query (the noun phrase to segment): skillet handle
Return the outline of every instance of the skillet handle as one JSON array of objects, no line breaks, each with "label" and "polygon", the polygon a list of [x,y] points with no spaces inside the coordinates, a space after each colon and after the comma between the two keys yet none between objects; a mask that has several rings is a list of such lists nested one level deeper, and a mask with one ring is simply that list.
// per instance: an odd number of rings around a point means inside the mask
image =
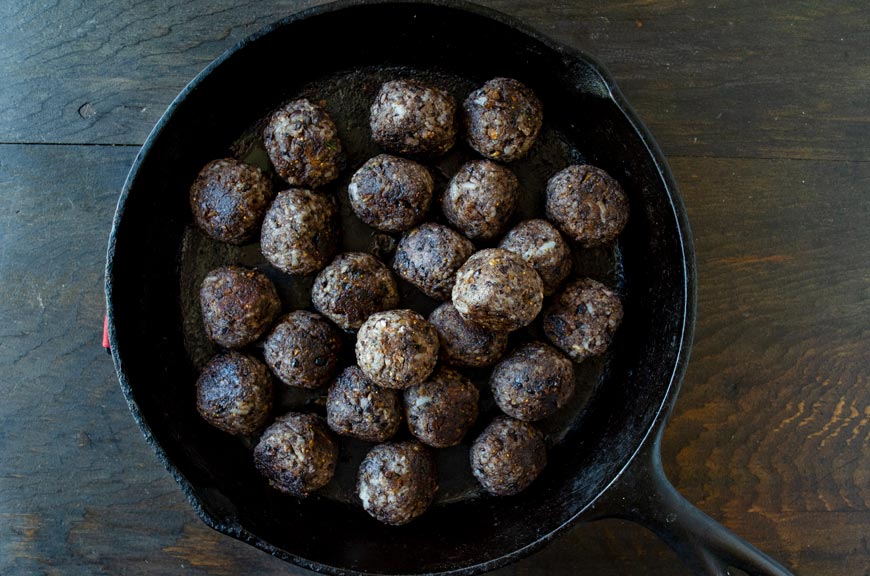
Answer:
[{"label": "skillet handle", "polygon": [[591,511],[593,519],[612,517],[625,519],[638,523],[654,532],[672,548],[695,574],[711,576],[730,576],[729,567],[739,568],[751,576],[793,576],[787,569],[707,515],[684,498],[668,480],[663,469],[660,449],[661,431],[649,438],[628,467],[604,495],[604,501]]}]

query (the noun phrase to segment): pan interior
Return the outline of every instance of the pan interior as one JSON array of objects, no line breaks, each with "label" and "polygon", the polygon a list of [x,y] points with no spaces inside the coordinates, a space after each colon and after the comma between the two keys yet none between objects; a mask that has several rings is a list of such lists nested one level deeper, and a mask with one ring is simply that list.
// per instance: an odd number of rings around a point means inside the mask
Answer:
[{"label": "pan interior", "polygon": [[[486,565],[535,544],[569,521],[605,488],[632,454],[659,411],[677,362],[686,315],[687,282],[679,224],[668,186],[641,135],[610,97],[605,82],[592,65],[496,20],[469,11],[437,5],[379,4],[315,11],[306,18],[289,20],[235,50],[186,89],[151,137],[129,180],[113,233],[107,282],[120,379],[135,413],[199,511],[211,525],[305,566],[388,573],[433,572]],[[352,475],[369,445],[353,442],[343,451],[338,476],[326,491],[302,502],[271,490],[250,465],[250,441],[233,439],[207,426],[194,411],[193,386],[199,367],[215,351],[203,336],[196,298],[199,282],[211,267],[232,262],[256,266],[276,280],[286,309],[309,308],[310,281],[279,274],[265,263],[256,244],[235,248],[211,242],[192,227],[186,191],[201,166],[211,159],[231,154],[270,169],[256,134],[267,113],[286,100],[300,96],[326,101],[349,153],[347,170],[325,191],[339,198],[344,228],[344,249],[369,251],[384,240],[352,216],[346,201],[346,185],[354,169],[379,150],[369,141],[366,110],[382,81],[399,75],[419,77],[445,87],[461,101],[471,89],[493,76],[517,77],[537,92],[545,107],[545,127],[530,157],[513,165],[524,189],[519,218],[540,214],[545,179],[571,162],[586,161],[602,167],[623,183],[631,203],[632,216],[617,248],[577,251],[577,271],[618,287],[625,298],[626,319],[609,354],[578,366],[578,393],[572,405],[544,424],[552,445],[547,469],[529,490],[513,498],[481,497],[467,465],[467,444],[439,454],[441,493],[435,506],[418,520],[400,529],[382,526],[363,513],[352,494]],[[462,145],[431,166],[438,190],[472,152]],[[282,389],[278,406],[322,412],[322,395]],[[403,285],[403,294],[417,310],[427,314],[436,304]],[[481,417],[471,439],[495,412],[485,392]],[[337,38],[354,50],[316,50],[318,46]],[[540,337],[538,326],[515,338]],[[472,374],[485,391],[486,372]]]}]

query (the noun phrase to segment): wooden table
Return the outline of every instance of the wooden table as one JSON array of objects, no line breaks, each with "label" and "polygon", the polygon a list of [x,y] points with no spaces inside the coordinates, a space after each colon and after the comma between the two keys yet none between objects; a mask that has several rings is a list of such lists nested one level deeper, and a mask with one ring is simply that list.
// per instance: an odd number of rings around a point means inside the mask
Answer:
[{"label": "wooden table", "polygon": [[[870,24],[870,6],[862,2],[695,1],[557,2],[499,0],[486,3],[521,19],[556,39],[590,52],[608,66],[667,154],[686,202],[695,236],[699,282],[698,323],[691,365],[664,441],[664,466],[680,490],[703,509],[801,574],[865,574],[870,562]],[[303,572],[204,527],[144,441],[127,410],[109,358],[100,346],[105,245],[118,193],[139,145],[172,98],[210,60],[264,24],[316,2],[236,0],[9,1],[0,4],[0,401],[0,574],[279,574]],[[548,548],[498,574],[682,574],[675,555],[644,530],[618,520],[578,526]]]}]

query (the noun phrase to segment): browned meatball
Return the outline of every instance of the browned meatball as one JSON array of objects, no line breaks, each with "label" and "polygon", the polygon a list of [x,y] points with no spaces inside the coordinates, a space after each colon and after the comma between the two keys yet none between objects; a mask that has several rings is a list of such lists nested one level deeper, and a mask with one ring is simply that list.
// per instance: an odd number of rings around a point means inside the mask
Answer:
[{"label": "browned meatball", "polygon": [[402,309],[376,313],[371,315],[360,328],[358,333],[355,352],[358,366],[375,384],[389,388],[402,389],[421,383],[430,375],[437,361],[438,343],[437,332],[423,317],[411,310]]},{"label": "browned meatball", "polygon": [[397,80],[384,82],[371,108],[370,123],[373,140],[385,148],[400,154],[424,155],[439,155],[448,151],[454,145],[456,134],[456,103],[452,96],[442,89],[426,85],[414,80]]},{"label": "browned meatball", "polygon": [[547,417],[566,404],[573,394],[575,386],[572,362],[554,348],[541,342],[530,342],[519,347],[497,364],[490,378],[490,384],[496,404],[508,415],[523,421],[536,421]]},{"label": "browned meatball", "polygon": [[459,444],[478,416],[479,392],[472,382],[457,372],[442,368],[435,373],[431,378],[420,384],[404,390],[404,399],[405,413],[411,433],[424,444],[438,448],[445,448]]},{"label": "browned meatball", "polygon": [[338,448],[322,418],[312,414],[288,413],[278,418],[265,430],[254,451],[254,462],[258,471],[269,480],[271,486],[283,492],[299,497],[304,497],[327,484],[333,476],[338,456]]},{"label": "browned meatball", "polygon": [[402,416],[399,396],[396,390],[379,387],[369,380],[356,365],[346,368],[329,390],[326,405],[328,425],[338,434],[373,442],[383,442],[393,437],[400,427]]},{"label": "browned meatball", "polygon": [[554,293],[571,272],[572,264],[570,248],[556,229],[548,221],[537,219],[522,222],[513,228],[500,242],[499,247],[512,252],[520,256],[537,271],[543,282],[545,296]]},{"label": "browned meatball", "polygon": [[291,185],[309,188],[318,188],[336,179],[343,165],[342,145],[335,125],[325,109],[305,99],[300,99],[289,103],[275,111],[270,118],[264,132],[264,145],[277,173]]},{"label": "browned meatball", "polygon": [[580,362],[587,357],[602,354],[611,343],[614,334],[623,319],[623,310],[620,298],[615,292],[599,282],[587,278],[570,282],[543,314],[543,329],[548,339],[576,362]]},{"label": "browned meatball", "polygon": [[440,224],[426,223],[406,233],[399,242],[392,266],[397,274],[431,298],[438,300],[450,300],[457,269],[474,253],[474,245],[467,239],[453,230]]},{"label": "browned meatball", "polygon": [[312,290],[312,303],[317,310],[345,330],[356,330],[373,313],[393,308],[399,303],[398,290],[394,279],[388,268],[373,256],[363,253],[352,252],[339,255],[325,268],[316,277]]},{"label": "browned meatball", "polygon": [[469,94],[464,103],[464,123],[469,145],[482,155],[488,158],[505,162],[510,162],[525,156],[534,143],[542,125],[543,114],[541,104],[532,90],[516,80],[505,78],[496,78],[487,82],[480,88]]},{"label": "browned meatball", "polygon": [[264,359],[275,375],[287,385],[305,388],[317,388],[327,383],[335,374],[338,368],[338,355],[341,349],[341,337],[335,328],[320,314],[299,310],[285,315],[275,326],[264,342]]},{"label": "browned meatball", "polygon": [[271,325],[280,311],[281,305],[274,284],[264,275],[258,271],[236,266],[228,266],[214,269],[206,275],[201,286],[200,295],[202,314],[207,336],[218,345],[228,348],[241,348],[257,340]]},{"label": "browned meatball", "polygon": [[232,244],[242,244],[254,238],[273,195],[271,182],[258,168],[243,163],[230,157],[209,162],[199,173],[190,190],[190,204],[196,225],[214,239]]},{"label": "browned meatball", "polygon": [[507,333],[503,331],[492,331],[488,329],[465,321],[453,305],[449,302],[441,305],[430,314],[428,321],[436,329],[439,339],[439,355],[442,362],[455,366],[474,367],[484,367],[492,364],[501,357],[507,345],[508,337]]},{"label": "browned meatball", "polygon": [[625,226],[629,215],[629,204],[620,184],[602,169],[589,165],[572,165],[553,176],[548,182],[546,189],[546,214],[568,237],[585,246],[596,246],[613,242]]},{"label": "browned meatball", "polygon": [[438,489],[436,465],[433,457],[427,448],[415,442],[381,444],[373,448],[364,459],[359,469],[357,481],[357,492],[364,508],[370,515],[383,523],[397,526],[405,524],[421,515],[432,502]]},{"label": "browned meatball", "polygon": [[498,417],[487,427],[475,441],[471,448],[470,457],[472,472],[486,491],[493,495],[504,496],[516,494],[524,490],[535,480],[546,465],[546,448],[543,434],[530,424],[508,417]]},{"label": "browned meatball", "polygon": [[469,238],[485,240],[495,238],[506,229],[518,202],[519,184],[515,175],[507,168],[491,161],[479,160],[466,163],[452,178],[442,198],[442,211],[449,221]]},{"label": "browned meatball", "polygon": [[196,404],[198,412],[210,424],[232,435],[252,435],[261,429],[266,423],[272,407],[272,380],[265,366],[254,358],[235,352],[228,352],[214,357],[206,364],[196,383]]},{"label": "browned meatball", "polygon": [[543,287],[541,279],[532,267],[516,254],[500,249],[484,249],[471,256],[457,273],[457,280],[452,293],[454,306],[466,321],[494,330],[513,331],[530,323],[537,315],[541,308],[543,300]]},{"label": "browned meatball", "polygon": [[278,194],[268,211],[263,222],[261,238],[261,252],[278,269],[290,274],[311,274],[321,269],[336,252],[339,239],[339,229],[336,205],[332,198],[308,190],[298,189],[289,189]]},{"label": "browned meatball", "polygon": [[407,159],[382,154],[370,159],[354,174],[348,187],[348,194],[352,208],[358,217],[368,225],[385,232],[399,232],[407,230],[421,222],[425,217],[431,202],[434,185],[432,178],[427,169],[422,165]]}]

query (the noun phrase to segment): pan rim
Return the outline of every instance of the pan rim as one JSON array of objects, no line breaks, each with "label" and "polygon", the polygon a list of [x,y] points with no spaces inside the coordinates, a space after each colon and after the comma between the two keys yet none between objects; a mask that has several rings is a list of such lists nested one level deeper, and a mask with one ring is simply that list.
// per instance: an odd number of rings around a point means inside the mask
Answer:
[{"label": "pan rim", "polygon": [[119,351],[113,301],[114,269],[118,229],[124,217],[128,196],[136,181],[143,162],[179,106],[212,72],[246,46],[289,24],[316,16],[367,5],[427,5],[458,10],[490,19],[516,30],[569,59],[586,63],[601,79],[611,99],[639,137],[653,162],[664,186],[677,229],[682,258],[683,303],[677,354],[671,374],[651,423],[629,458],[612,479],[571,518],[527,545],[490,560],[431,573],[446,576],[478,574],[505,566],[540,549],[578,521],[618,480],[630,466],[644,446],[663,428],[678,394],[689,360],[696,315],[697,289],[693,241],[684,204],[663,153],[606,68],[594,58],[574,47],[557,42],[511,16],[493,9],[462,0],[426,0],[415,2],[399,0],[339,0],[301,10],[273,22],[244,38],[218,56],[197,74],[174,98],[150,132],[133,161],[120,193],[109,238],[105,271],[105,286],[108,334],[111,353],[117,376],[129,410],[146,440],[164,466],[177,482],[199,518],[212,529],[247,543],[276,557],[313,571],[327,574],[363,576],[373,573],[338,567],[309,560],[272,545],[237,523],[227,524],[220,522],[206,510],[190,482],[174,465],[153,435],[150,427],[135,401],[124,362]]}]

